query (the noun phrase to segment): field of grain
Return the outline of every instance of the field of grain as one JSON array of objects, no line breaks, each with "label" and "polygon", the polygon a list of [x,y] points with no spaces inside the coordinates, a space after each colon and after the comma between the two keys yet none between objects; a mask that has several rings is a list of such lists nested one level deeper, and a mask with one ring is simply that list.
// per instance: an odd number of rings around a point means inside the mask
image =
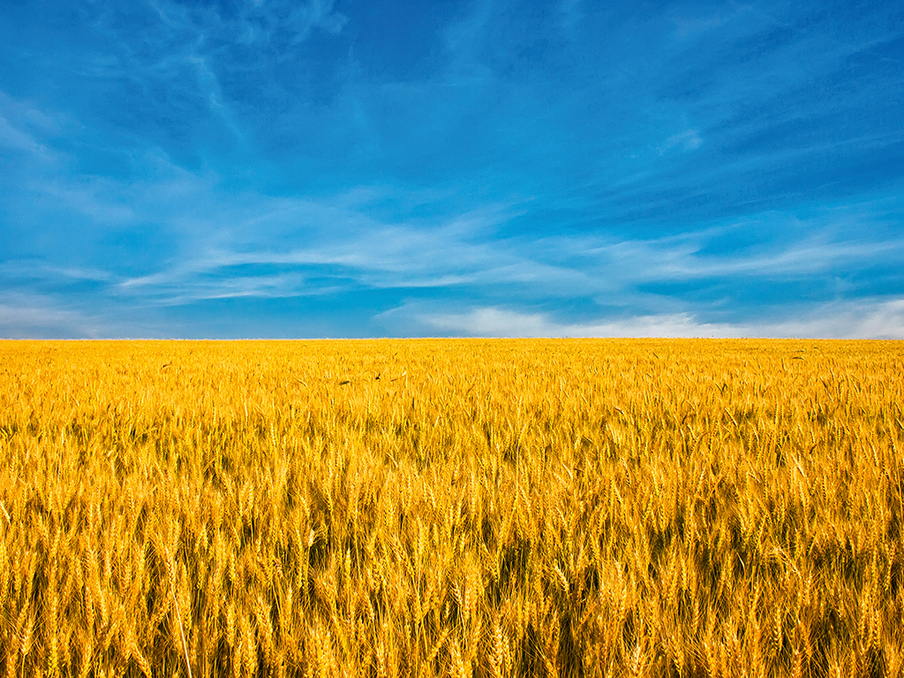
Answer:
[{"label": "field of grain", "polygon": [[298,342],[0,342],[0,675],[10,676],[425,676],[898,676],[904,669],[904,342],[585,340],[423,340]]}]

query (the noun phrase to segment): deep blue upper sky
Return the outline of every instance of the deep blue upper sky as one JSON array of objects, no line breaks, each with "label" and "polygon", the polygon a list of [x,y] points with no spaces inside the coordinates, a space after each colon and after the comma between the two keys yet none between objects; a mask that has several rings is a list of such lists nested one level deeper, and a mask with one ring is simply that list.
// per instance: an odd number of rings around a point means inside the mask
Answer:
[{"label": "deep blue upper sky", "polygon": [[245,0],[193,2],[170,0],[4,0],[0,5],[0,337],[284,337],[488,335],[904,337],[904,2],[631,2],[456,0]]}]

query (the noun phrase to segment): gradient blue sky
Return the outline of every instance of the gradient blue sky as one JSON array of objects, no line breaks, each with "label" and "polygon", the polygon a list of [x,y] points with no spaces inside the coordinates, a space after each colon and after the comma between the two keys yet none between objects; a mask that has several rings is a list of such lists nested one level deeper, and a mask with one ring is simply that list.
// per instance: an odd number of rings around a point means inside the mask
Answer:
[{"label": "gradient blue sky", "polygon": [[373,336],[775,336],[904,337],[904,2],[632,2],[455,0],[249,0],[182,2],[174,0],[0,1],[0,337],[346,337]]}]

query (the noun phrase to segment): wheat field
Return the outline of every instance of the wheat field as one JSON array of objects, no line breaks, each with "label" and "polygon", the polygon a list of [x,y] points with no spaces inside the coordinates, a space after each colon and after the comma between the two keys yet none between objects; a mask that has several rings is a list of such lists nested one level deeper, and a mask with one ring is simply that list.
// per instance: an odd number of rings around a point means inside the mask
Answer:
[{"label": "wheat field", "polygon": [[900,676],[904,668],[904,342],[649,340],[377,340],[280,342],[0,342],[0,670],[4,676],[359,676],[375,677],[629,676]]}]

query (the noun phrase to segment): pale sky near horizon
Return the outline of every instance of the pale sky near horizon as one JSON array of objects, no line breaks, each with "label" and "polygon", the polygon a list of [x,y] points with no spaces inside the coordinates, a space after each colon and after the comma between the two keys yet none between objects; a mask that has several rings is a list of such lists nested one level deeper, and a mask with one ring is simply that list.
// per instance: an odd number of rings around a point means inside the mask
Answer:
[{"label": "pale sky near horizon", "polygon": [[457,0],[248,0],[189,2],[170,0],[4,0],[0,5],[0,338],[506,336],[774,336],[904,338],[904,2],[637,2]]}]

